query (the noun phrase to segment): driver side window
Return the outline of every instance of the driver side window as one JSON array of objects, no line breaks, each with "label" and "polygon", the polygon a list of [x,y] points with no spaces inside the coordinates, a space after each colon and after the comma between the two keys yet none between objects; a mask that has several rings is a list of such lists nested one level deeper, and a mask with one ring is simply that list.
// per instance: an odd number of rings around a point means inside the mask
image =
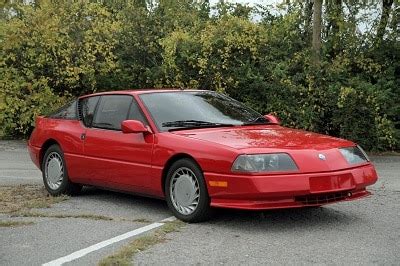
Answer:
[{"label": "driver side window", "polygon": [[126,120],[128,116],[129,109],[132,103],[133,97],[128,95],[105,95],[101,97],[93,122],[93,127],[115,130],[121,130],[121,125],[122,121]]}]

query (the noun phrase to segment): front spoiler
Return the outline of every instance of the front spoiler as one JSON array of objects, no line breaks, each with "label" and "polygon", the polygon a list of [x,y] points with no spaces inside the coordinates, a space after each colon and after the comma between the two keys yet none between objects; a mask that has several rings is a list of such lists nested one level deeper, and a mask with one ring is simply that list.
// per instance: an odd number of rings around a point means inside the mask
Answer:
[{"label": "front spoiler", "polygon": [[[342,199],[335,200],[323,202],[307,203],[297,200],[297,197],[285,198],[278,199],[274,200],[258,200],[260,201],[252,200],[246,200],[224,199],[211,199],[211,207],[224,208],[238,209],[249,210],[261,210],[276,209],[293,208],[297,208],[315,206],[320,206],[339,202],[356,200],[371,195],[371,192],[364,190],[361,191],[347,192],[351,196],[347,196]],[[328,195],[330,194],[326,193]]]}]

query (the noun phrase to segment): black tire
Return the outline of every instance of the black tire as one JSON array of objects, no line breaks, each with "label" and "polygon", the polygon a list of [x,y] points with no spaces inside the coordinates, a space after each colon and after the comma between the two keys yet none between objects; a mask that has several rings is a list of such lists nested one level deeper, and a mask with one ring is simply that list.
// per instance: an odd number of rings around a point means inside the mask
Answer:
[{"label": "black tire", "polygon": [[[172,164],[168,171],[165,182],[165,189],[166,199],[168,206],[173,213],[175,217],[181,220],[186,222],[193,223],[199,222],[207,220],[211,217],[211,213],[210,200],[207,189],[203,174],[200,168],[193,160],[184,158],[186,159],[181,159]],[[183,168],[181,167],[190,169],[194,174],[199,186],[199,198],[198,205],[192,213],[186,215],[179,212],[174,206],[170,188],[173,175],[177,170]]]},{"label": "black tire", "polygon": [[[79,193],[82,189],[82,185],[73,183],[69,179],[68,173],[64,156],[63,152],[58,144],[52,144],[46,151],[43,158],[41,167],[44,185],[49,194],[53,196],[58,196],[63,194],[70,195],[75,195]],[[61,158],[63,167],[62,173],[62,179],[61,183],[58,188],[55,189],[50,187],[46,177],[46,165],[50,155],[55,156],[60,156],[57,158]]]}]

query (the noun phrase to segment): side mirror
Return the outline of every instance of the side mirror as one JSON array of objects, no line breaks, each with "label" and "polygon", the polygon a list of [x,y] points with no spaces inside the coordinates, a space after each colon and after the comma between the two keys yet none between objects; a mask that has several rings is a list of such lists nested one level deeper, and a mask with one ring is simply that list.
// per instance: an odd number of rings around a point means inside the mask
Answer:
[{"label": "side mirror", "polygon": [[126,134],[131,133],[145,133],[150,132],[148,128],[140,121],[136,120],[126,120],[122,122],[121,125],[122,132]]},{"label": "side mirror", "polygon": [[280,125],[281,123],[278,117],[270,113],[271,114],[268,114],[264,115],[265,118],[270,121],[271,124],[275,124]]}]

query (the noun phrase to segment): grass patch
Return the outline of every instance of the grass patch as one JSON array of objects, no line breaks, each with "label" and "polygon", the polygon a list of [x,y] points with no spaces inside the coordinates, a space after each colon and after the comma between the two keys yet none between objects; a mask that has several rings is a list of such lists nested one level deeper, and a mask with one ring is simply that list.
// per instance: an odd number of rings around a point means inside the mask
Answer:
[{"label": "grass patch", "polygon": [[33,222],[29,221],[0,221],[0,227],[13,227],[29,225],[33,224]]},{"label": "grass patch", "polygon": [[124,221],[131,222],[146,223],[150,223],[151,221],[143,218],[133,219],[119,218],[115,218],[107,216],[102,215],[90,214],[61,214],[47,213],[41,212],[23,211],[19,211],[17,212],[10,213],[11,218],[12,217],[36,217],[57,218],[78,218],[95,220],[114,221]]},{"label": "grass patch", "polygon": [[11,217],[37,217],[58,218],[80,218],[84,219],[101,220],[105,220],[109,221],[114,220],[113,218],[105,216],[92,214],[58,214],[46,213],[27,211],[21,211],[17,212],[11,213]]},{"label": "grass patch", "polygon": [[143,251],[159,243],[161,243],[167,240],[166,235],[172,232],[176,232],[185,224],[181,221],[177,220],[176,221],[170,222],[165,223],[162,227],[152,233],[152,234],[141,237],[134,240],[125,246],[124,246],[114,254],[107,257],[101,260],[98,264],[100,266],[106,266],[117,265],[119,266],[132,265],[132,262],[134,255],[141,251]]},{"label": "grass patch", "polygon": [[115,220],[122,221],[134,222],[141,223],[149,223],[153,222],[149,220],[144,218],[131,219],[121,218],[122,219],[117,219]]},{"label": "grass patch", "polygon": [[61,202],[70,198],[65,195],[57,197],[54,197],[48,194],[44,187],[39,185],[19,185],[17,186],[4,186],[0,187],[0,213],[8,214],[12,217],[35,217],[58,218],[78,218],[95,220],[128,222],[145,223],[151,223],[151,221],[143,218],[132,219],[124,218],[115,218],[102,215],[92,214],[78,214],[50,213],[33,211],[30,209],[39,208],[50,208],[53,204]]},{"label": "grass patch", "polygon": [[20,185],[16,186],[4,186],[0,187],[0,213],[12,213],[17,212],[23,210],[35,208],[48,208],[52,205],[66,200],[70,197],[66,196],[53,197],[48,194],[44,187],[37,185]]}]

